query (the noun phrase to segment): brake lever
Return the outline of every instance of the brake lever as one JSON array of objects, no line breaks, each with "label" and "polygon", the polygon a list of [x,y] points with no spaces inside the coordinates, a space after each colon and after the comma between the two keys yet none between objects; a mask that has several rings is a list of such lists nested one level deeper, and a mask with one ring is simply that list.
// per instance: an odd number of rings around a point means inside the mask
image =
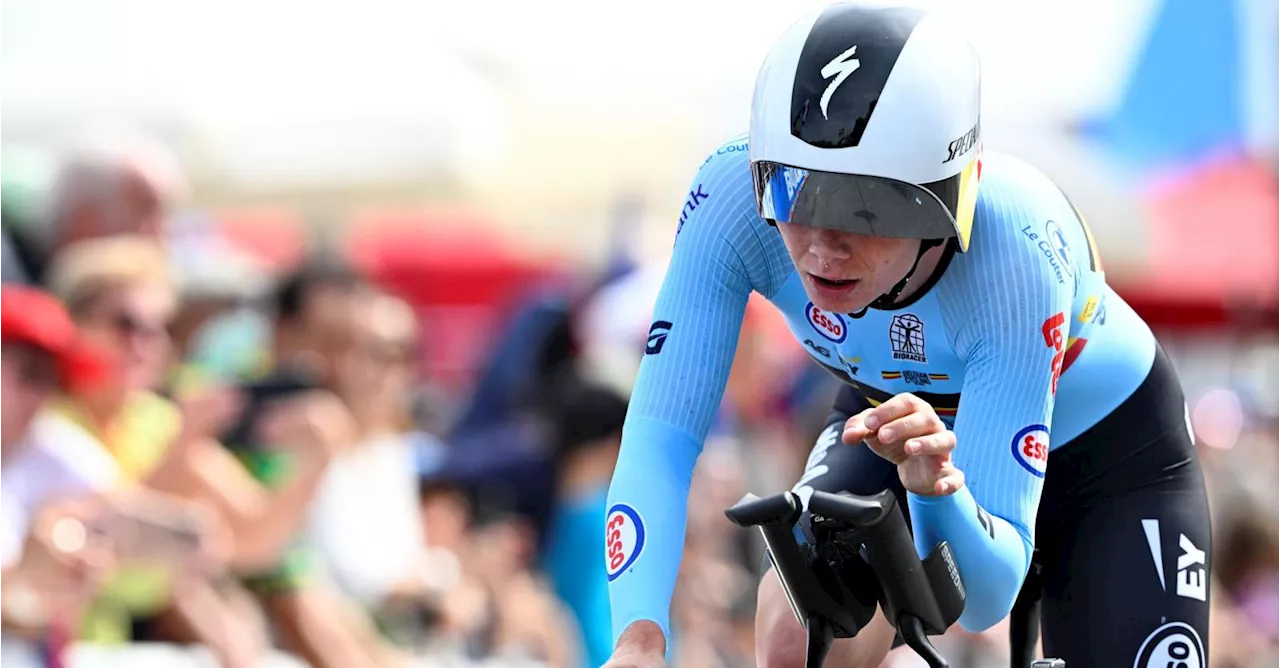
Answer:
[{"label": "brake lever", "polygon": [[910,613],[903,612],[899,617],[896,626],[905,644],[909,647],[932,668],[949,668],[949,664],[946,660],[931,643],[920,618]]}]

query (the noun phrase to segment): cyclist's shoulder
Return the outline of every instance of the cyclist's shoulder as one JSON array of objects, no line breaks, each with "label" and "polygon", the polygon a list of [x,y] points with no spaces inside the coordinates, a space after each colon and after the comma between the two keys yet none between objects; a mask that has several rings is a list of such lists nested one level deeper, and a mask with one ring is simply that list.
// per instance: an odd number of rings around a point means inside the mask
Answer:
[{"label": "cyclist's shoulder", "polygon": [[700,169],[700,173],[719,173],[736,174],[750,179],[748,133],[740,132],[729,137],[710,151],[702,163]]},{"label": "cyclist's shoulder", "polygon": [[1028,234],[1028,228],[1038,230],[1048,219],[1061,221],[1076,217],[1074,210],[1063,191],[1054,180],[1032,164],[1007,154],[988,152],[982,157],[978,196],[973,219],[973,230],[969,252],[965,254],[971,260],[994,261],[993,255],[1007,256],[1011,253],[1037,255],[1036,244],[1026,242],[1035,241],[1038,235]]},{"label": "cyclist's shoulder", "polygon": [[768,224],[759,216],[749,164],[747,137],[745,133],[733,137],[714,148],[703,161],[690,187],[680,214],[677,229],[677,246],[689,238],[691,243],[701,244],[726,242],[735,247],[745,260],[761,254],[772,257],[770,242],[776,235],[768,234]]},{"label": "cyclist's shoulder", "polygon": [[[973,226],[968,252],[956,253],[939,286],[948,300],[986,300],[1005,288],[1030,295],[1039,293],[1019,289],[1013,283],[1041,282],[1045,285],[1061,285],[1070,276],[1061,269],[1064,258],[1073,252],[1061,235],[1049,235],[1048,227],[1059,226],[1070,229],[1064,222],[1075,218],[1074,210],[1064,194],[1050,177],[1034,166],[1009,154],[986,152],[982,159],[978,199],[973,218]],[[1003,277],[1003,281],[993,282],[993,276]]]},{"label": "cyclist's shoulder", "polygon": [[748,143],[746,134],[738,134],[719,144],[707,154],[698,168],[695,185],[701,185],[709,192],[713,189],[722,195],[717,198],[717,208],[731,207],[736,210],[747,211],[755,211],[756,205],[750,167]]},{"label": "cyclist's shoulder", "polygon": [[1030,163],[1007,153],[986,150],[981,158],[978,203],[976,215],[985,218],[1005,219],[1034,216],[1046,208],[1053,209],[1066,204],[1065,195],[1056,182],[1042,170]]}]

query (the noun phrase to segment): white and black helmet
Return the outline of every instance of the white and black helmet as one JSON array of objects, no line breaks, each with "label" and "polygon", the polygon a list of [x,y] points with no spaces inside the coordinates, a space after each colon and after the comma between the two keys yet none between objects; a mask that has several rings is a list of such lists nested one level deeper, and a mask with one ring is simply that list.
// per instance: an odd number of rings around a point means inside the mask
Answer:
[{"label": "white and black helmet", "polygon": [[877,236],[937,240],[955,238],[960,252],[968,249],[980,167],[980,66],[974,47],[946,19],[917,8],[868,2],[834,4],[792,25],[772,47],[756,79],[749,136],[750,158],[760,214],[771,222],[800,224]]}]

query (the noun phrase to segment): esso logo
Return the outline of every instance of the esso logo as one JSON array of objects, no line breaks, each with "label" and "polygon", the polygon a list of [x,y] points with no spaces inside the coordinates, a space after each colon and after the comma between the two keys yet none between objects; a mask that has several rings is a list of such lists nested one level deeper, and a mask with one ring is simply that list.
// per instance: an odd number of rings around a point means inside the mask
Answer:
[{"label": "esso logo", "polygon": [[636,561],[643,549],[645,540],[645,529],[639,514],[631,507],[625,504],[615,504],[608,513],[606,524],[606,561],[608,580],[613,581]]},{"label": "esso logo", "polygon": [[842,316],[819,309],[810,301],[806,308],[806,316],[812,327],[823,337],[835,343],[843,343],[847,336],[847,326]]},{"label": "esso logo", "polygon": [[1199,635],[1193,627],[1181,622],[1170,622],[1160,627],[1147,638],[1141,647],[1134,668],[1205,668],[1206,664],[1205,655]]},{"label": "esso logo", "polygon": [[1026,469],[1035,476],[1043,478],[1046,470],[1049,453],[1049,432],[1045,425],[1036,424],[1028,426],[1019,431],[1012,441],[1012,451],[1015,459]]}]

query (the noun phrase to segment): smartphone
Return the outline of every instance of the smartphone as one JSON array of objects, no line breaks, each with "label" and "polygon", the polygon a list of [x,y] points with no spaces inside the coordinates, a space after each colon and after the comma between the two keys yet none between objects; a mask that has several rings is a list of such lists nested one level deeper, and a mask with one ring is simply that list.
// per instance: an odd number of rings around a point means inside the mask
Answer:
[{"label": "smartphone", "polygon": [[210,528],[197,515],[182,508],[134,504],[127,508],[116,509],[93,521],[92,530],[107,539],[121,561],[174,564],[187,563],[201,553]]},{"label": "smartphone", "polygon": [[318,389],[320,385],[316,377],[299,369],[283,369],[239,389],[245,398],[245,406],[238,421],[221,438],[222,443],[234,449],[252,449],[256,448],[254,429],[258,420],[268,407],[274,403]]}]

